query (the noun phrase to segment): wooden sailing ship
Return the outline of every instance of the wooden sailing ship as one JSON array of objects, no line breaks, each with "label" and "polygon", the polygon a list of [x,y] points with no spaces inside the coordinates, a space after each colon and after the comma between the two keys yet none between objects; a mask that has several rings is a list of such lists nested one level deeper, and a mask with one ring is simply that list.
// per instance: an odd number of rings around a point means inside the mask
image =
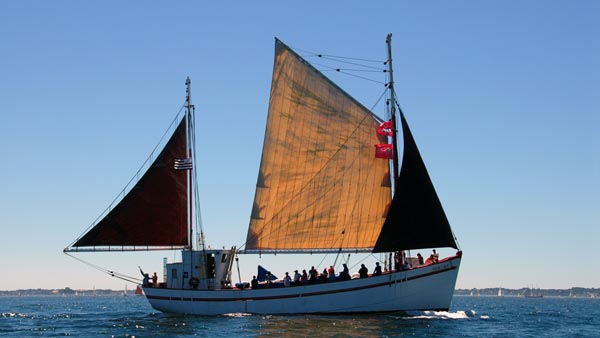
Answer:
[{"label": "wooden sailing ship", "polygon": [[[244,247],[218,250],[206,248],[203,237],[194,235],[197,211],[194,163],[197,159],[194,152],[194,107],[191,103],[189,78],[187,82],[186,110],[164,147],[135,186],[82,235],[66,248],[65,252],[161,249],[181,249],[181,262],[166,263],[166,279],[157,287],[143,286],[144,294],[155,309],[166,312],[209,315],[231,313],[289,314],[294,313],[343,313],[415,310],[447,310],[450,306],[462,255],[460,251],[435,263],[404,269],[394,267],[380,275],[367,278],[343,279],[335,276],[327,282],[309,282],[295,287],[280,287],[270,281],[252,288],[232,283],[232,269],[237,256],[244,254],[287,254],[365,252],[392,254],[415,249],[446,247],[459,248],[428,174],[404,115],[396,103],[392,75],[391,39],[388,35],[389,119],[381,119],[358,102],[282,42],[276,39],[271,94],[262,156],[246,242]],[[399,160],[397,133],[402,133],[402,161]]]}]

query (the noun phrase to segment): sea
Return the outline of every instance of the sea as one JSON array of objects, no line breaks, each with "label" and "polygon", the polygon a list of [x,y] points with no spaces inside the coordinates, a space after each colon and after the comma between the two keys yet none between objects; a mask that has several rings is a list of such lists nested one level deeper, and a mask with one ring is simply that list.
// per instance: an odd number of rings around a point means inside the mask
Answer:
[{"label": "sea", "polygon": [[153,310],[143,296],[6,296],[0,297],[0,337],[225,337],[600,337],[600,299],[582,298],[543,298],[472,296],[455,296],[450,311],[422,311],[406,313],[360,315],[265,315],[233,314],[213,317],[166,314]]}]

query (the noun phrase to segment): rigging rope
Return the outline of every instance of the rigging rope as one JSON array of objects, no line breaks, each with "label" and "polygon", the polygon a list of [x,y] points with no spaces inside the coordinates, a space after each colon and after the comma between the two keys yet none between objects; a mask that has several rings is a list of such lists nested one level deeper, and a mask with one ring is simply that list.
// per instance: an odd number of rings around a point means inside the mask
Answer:
[{"label": "rigging rope", "polygon": [[381,100],[385,95],[387,93],[387,89],[385,89],[383,93],[380,96],[375,103],[371,108],[370,110],[373,111],[377,105],[378,105]]},{"label": "rigging rope", "polygon": [[135,284],[139,284],[141,281],[141,279],[123,274],[110,270],[101,267],[92,263],[88,262],[68,253],[69,252],[63,252],[67,255],[78,261],[93,268],[94,269],[102,272],[112,276],[113,277],[130,282]]},{"label": "rigging rope", "polygon": [[367,259],[371,257],[375,257],[376,260],[378,260],[372,253],[370,254],[365,256],[364,258],[357,262],[348,269],[351,270],[353,269],[363,262]]},{"label": "rigging rope", "polygon": [[382,63],[382,61],[381,60],[377,60],[358,58],[353,57],[339,56],[326,54],[316,53],[298,48],[294,47],[293,48],[293,49],[304,53],[309,54],[312,56],[323,57],[329,58],[344,59],[360,61],[367,62],[378,63]]},{"label": "rigging rope", "polygon": [[[381,68],[367,65],[364,65],[359,63],[344,61],[329,57],[324,57],[322,58],[326,60],[332,60],[340,63],[344,63],[346,64],[359,66],[365,68],[367,68],[379,71],[380,72],[386,72],[386,70]],[[318,55],[318,57],[322,57],[321,55]]]},{"label": "rigging rope", "polygon": [[[348,72],[342,71],[344,69],[332,67],[327,65],[315,63],[312,64],[316,66],[328,68],[329,71],[335,71],[346,75],[351,76],[368,81],[380,84],[384,84],[385,86],[385,83],[380,81],[361,76],[354,74]],[[323,71],[322,68],[321,71]]]},{"label": "rigging rope", "polygon": [[344,71],[365,72],[387,72],[387,70],[382,68],[366,64],[348,61],[345,60],[350,60],[363,62],[374,63],[385,65],[387,61],[376,60],[352,57],[332,55],[313,52],[293,47],[294,50],[304,53],[303,58],[307,58],[314,57],[329,61],[357,66],[364,68],[371,69],[369,70],[347,69],[339,68],[312,62],[313,65],[327,68],[331,70],[372,82],[383,84],[382,82],[350,73]]},{"label": "rigging rope", "polygon": [[[200,239],[199,241],[204,251],[204,236],[200,204],[200,195],[198,186],[197,163],[194,163],[192,171],[193,179],[193,189],[195,209],[196,230]],[[192,111],[191,132],[192,144],[195,145],[195,122],[195,106],[192,106]],[[196,147],[194,146],[192,149],[192,157],[194,162],[197,157],[196,154]]]}]

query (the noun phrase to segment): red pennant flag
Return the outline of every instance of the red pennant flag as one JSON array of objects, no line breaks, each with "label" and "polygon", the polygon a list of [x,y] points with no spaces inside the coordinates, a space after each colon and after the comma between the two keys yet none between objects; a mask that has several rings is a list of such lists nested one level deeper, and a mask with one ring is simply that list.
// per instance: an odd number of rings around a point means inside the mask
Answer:
[{"label": "red pennant flag", "polygon": [[392,121],[385,121],[381,123],[378,128],[377,131],[378,134],[384,136],[391,136],[393,135],[392,126]]},{"label": "red pennant flag", "polygon": [[393,145],[391,144],[376,144],[375,147],[375,157],[377,158],[388,159],[392,159],[393,157]]}]

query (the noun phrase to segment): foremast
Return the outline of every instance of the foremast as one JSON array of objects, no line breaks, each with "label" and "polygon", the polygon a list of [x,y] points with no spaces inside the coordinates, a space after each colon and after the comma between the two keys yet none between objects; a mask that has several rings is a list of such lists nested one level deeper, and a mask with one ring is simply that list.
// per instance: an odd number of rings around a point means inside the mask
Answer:
[{"label": "foremast", "polygon": [[[191,100],[191,81],[188,76],[185,83],[186,85],[185,116],[187,123],[186,135],[187,147],[187,160],[189,163],[187,174],[188,184],[188,226],[189,236],[187,249],[192,250],[204,250],[204,237],[201,214],[197,175],[195,159],[196,158],[195,149],[195,106]],[[195,228],[197,238],[194,237],[194,230]]]},{"label": "foremast", "polygon": [[185,83],[186,85],[186,124],[186,146],[187,158],[192,164],[192,170],[187,170],[188,200],[188,225],[189,231],[188,246],[191,251],[193,248],[193,205],[194,201],[193,194],[193,186],[195,182],[193,179],[193,161],[194,159],[192,146],[193,144],[193,136],[192,111],[194,107],[191,103],[191,82],[188,76]]},{"label": "foremast", "polygon": [[[229,288],[231,284],[231,274],[233,262],[236,254],[235,246],[228,250],[216,250],[206,249],[202,224],[197,174],[195,160],[195,108],[191,100],[191,82],[189,77],[186,77],[186,100],[185,105],[187,124],[187,163],[186,167],[188,178],[188,216],[189,238],[188,247],[182,250],[182,262],[166,264],[167,272],[166,288],[194,289],[214,289]],[[193,235],[196,228],[196,237]]]}]

